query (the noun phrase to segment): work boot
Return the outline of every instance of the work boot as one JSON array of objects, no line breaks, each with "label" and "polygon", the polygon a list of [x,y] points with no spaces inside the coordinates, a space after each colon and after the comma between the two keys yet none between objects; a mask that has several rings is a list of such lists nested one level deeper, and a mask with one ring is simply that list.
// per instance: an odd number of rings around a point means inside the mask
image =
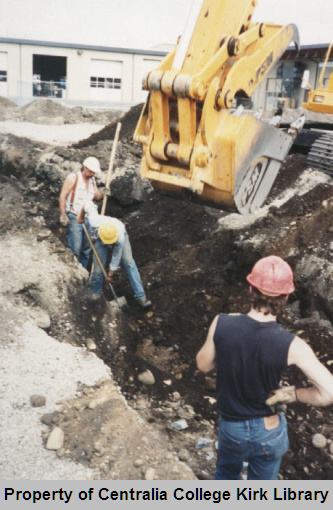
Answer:
[{"label": "work boot", "polygon": [[139,306],[144,309],[150,307],[152,304],[152,302],[145,297],[140,297],[142,298],[137,298],[136,301]]}]

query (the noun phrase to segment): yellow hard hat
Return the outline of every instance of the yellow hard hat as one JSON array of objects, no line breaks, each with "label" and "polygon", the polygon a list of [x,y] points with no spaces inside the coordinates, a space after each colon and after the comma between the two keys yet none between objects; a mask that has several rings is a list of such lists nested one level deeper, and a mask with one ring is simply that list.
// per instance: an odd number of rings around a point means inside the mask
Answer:
[{"label": "yellow hard hat", "polygon": [[102,242],[106,244],[113,244],[117,241],[118,237],[118,232],[116,227],[112,222],[108,221],[102,223],[99,228],[98,231],[99,236]]}]

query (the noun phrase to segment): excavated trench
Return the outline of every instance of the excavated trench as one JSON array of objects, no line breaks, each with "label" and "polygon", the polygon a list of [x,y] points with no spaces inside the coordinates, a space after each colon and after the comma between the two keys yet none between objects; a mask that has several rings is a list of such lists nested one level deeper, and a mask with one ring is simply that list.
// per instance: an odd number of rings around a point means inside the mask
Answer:
[{"label": "excavated trench", "polygon": [[[65,319],[61,314],[52,318],[49,335],[79,345],[85,345],[89,337],[97,344],[96,354],[108,364],[126,399],[150,423],[164,429],[175,449],[187,448],[191,452],[195,451],[193,436],[215,439],[217,418],[214,402],[215,392],[214,374],[204,375],[196,371],[195,354],[200,349],[213,318],[220,312],[248,312],[246,276],[257,258],[273,253],[284,257],[294,267],[297,290],[291,297],[286,312],[279,319],[284,326],[308,340],[322,362],[332,367],[332,326],[333,312],[331,283],[333,258],[332,233],[332,182],[327,178],[306,190],[304,186],[281,205],[275,201],[295,186],[307,168],[305,156],[294,154],[288,157],[269,196],[266,212],[248,221],[240,216],[163,196],[150,189],[139,199],[127,200],[116,190],[127,190],[128,179],[120,175],[114,182],[114,196],[109,200],[106,213],[120,218],[126,224],[135,258],[148,296],[153,302],[152,309],[145,313],[135,306],[130,286],[123,270],[117,275],[114,285],[117,295],[126,297],[129,307],[112,322],[119,338],[115,343],[107,332],[108,302],[111,298],[108,289],[104,287],[104,296],[99,302],[87,302],[85,285],[70,287]],[[281,476],[285,479],[333,479],[333,421],[330,408],[320,409],[296,404],[287,409],[291,446],[282,463]],[[57,199],[61,183],[49,173],[25,166],[23,172],[20,158],[2,169],[1,180],[19,188],[23,210],[37,206],[48,228],[63,247],[64,254],[57,244],[59,257],[68,256],[65,230],[59,226]],[[188,462],[198,478],[213,478],[216,453],[212,447],[210,453],[189,457]],[[89,152],[101,150],[103,137],[90,139],[70,148],[56,151],[59,157],[80,161]],[[139,153],[126,134],[126,121],[124,135],[117,162],[121,167],[126,151],[131,152],[134,159],[133,166],[138,173]],[[284,377],[291,384],[307,385],[304,375],[292,367]],[[181,434],[167,424],[178,419],[186,419],[190,427]],[[143,385],[136,376],[149,369],[156,380],[153,385]],[[325,448],[319,449],[312,446],[312,436],[317,433],[323,434],[327,441]],[[36,304],[36,292],[30,287],[21,297]],[[169,406],[178,393],[182,405]],[[89,459],[76,458],[73,450],[73,459],[89,463]],[[132,133],[131,116],[127,132]],[[311,173],[304,183],[314,178]]]},{"label": "excavated trench", "polygon": [[[273,205],[268,215],[240,229],[218,228],[218,220],[228,217],[228,213],[211,210],[189,203],[185,203],[151,192],[148,200],[135,206],[120,207],[117,201],[110,200],[106,213],[121,217],[127,226],[132,244],[133,252],[149,297],[153,302],[152,311],[145,313],[135,307],[128,282],[122,271],[115,282],[116,294],[126,296],[129,306],[118,326],[120,346],[111,349],[103,328],[98,328],[99,319],[93,325],[74,297],[71,305],[76,328],[82,329],[82,338],[93,337],[98,347],[96,352],[110,367],[128,402],[140,411],[138,403],[142,397],[148,402],[148,422],[161,424],[166,421],[167,414],[164,404],[174,392],[179,392],[183,401],[183,407],[190,406],[194,411],[190,424],[190,432],[213,438],[218,423],[214,404],[215,390],[214,374],[205,376],[196,371],[195,354],[202,344],[212,319],[218,312],[248,312],[246,277],[255,261],[261,256],[276,253],[287,258],[293,267],[312,254],[325,261],[333,259],[330,251],[332,202],[326,210],[322,205],[331,198],[331,186],[322,184],[276,210]],[[318,450],[312,446],[312,435],[323,431],[329,442],[333,439],[331,413],[329,408],[320,410],[295,404],[288,410],[291,450],[284,456],[281,472],[284,479],[331,479],[333,474],[330,450]],[[314,288],[313,273],[307,274],[306,267],[296,271],[297,291],[291,296],[288,309],[280,320],[284,326],[310,340],[312,347],[324,363],[332,360],[332,306],[328,296]],[[304,167],[304,160],[298,156],[291,156],[288,163],[295,171],[291,177],[287,165],[271,194],[271,200],[280,193],[279,188],[292,184]],[[202,457],[199,462],[191,466],[198,478],[213,478],[214,462]],[[307,385],[304,375],[292,367],[286,375],[286,381],[299,385]],[[149,369],[155,377],[155,384],[145,387],[138,381],[137,374]],[[168,427],[167,431],[174,446],[188,443]],[[102,301],[93,305],[93,312],[98,318],[103,315],[106,302]],[[108,289],[104,288],[105,300],[111,299]],[[50,333],[57,337],[57,326],[54,325]],[[143,412],[147,418],[147,407]],[[314,272],[319,275],[320,267]],[[325,270],[321,275],[325,280]],[[65,244],[62,232],[60,237]]]}]

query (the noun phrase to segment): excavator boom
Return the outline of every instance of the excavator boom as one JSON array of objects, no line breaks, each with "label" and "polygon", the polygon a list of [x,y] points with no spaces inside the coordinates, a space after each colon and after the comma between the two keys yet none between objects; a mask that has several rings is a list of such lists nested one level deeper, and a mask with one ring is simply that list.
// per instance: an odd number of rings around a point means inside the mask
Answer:
[{"label": "excavator boom", "polygon": [[272,125],[268,125],[251,115],[231,110],[236,97],[250,97],[293,40],[298,44],[298,31],[295,25],[279,26],[250,22],[258,0],[194,0],[189,19],[176,51],[168,55],[157,69],[150,72],[142,87],[150,92],[134,134],[134,140],[141,143],[143,147],[141,170],[142,176],[150,179],[155,189],[180,197],[190,193],[194,201],[215,207],[235,209],[244,214],[252,212],[261,206],[268,194],[280,167],[303,121],[297,121],[285,132]]}]

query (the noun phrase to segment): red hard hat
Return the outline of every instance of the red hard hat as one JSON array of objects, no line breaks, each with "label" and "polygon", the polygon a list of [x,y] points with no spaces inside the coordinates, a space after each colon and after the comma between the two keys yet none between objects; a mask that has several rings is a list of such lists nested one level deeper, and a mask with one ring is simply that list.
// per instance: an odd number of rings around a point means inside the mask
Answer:
[{"label": "red hard hat", "polygon": [[295,288],[293,281],[293,272],[288,263],[278,256],[269,256],[259,260],[254,266],[251,273],[246,277],[248,283],[263,293],[269,295],[288,295],[293,292],[294,292]]}]

